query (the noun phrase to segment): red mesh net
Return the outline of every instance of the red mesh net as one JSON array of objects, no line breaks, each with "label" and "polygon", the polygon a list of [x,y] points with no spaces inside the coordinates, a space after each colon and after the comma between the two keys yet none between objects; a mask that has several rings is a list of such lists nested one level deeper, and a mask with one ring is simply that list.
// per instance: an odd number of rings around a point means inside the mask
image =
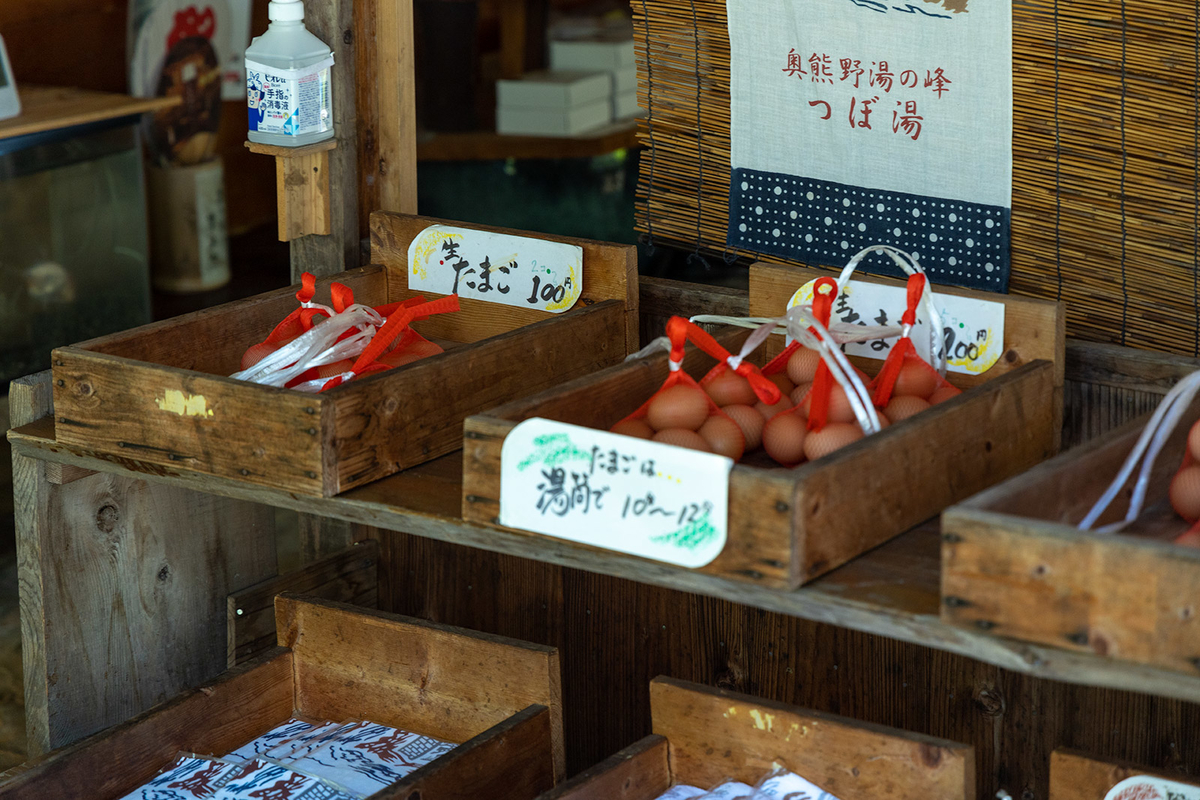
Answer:
[{"label": "red mesh net", "polygon": [[739,460],[747,450],[756,447],[761,424],[755,429],[752,418],[745,411],[755,412],[750,400],[779,402],[779,391],[752,365],[742,360],[736,367],[730,365],[731,354],[699,327],[680,317],[673,317],[666,326],[671,345],[670,363],[677,365],[682,363],[685,342],[689,340],[721,362],[698,382],[677,366],[671,372],[658,390],[636,410],[611,428],[612,432],[715,453]]}]

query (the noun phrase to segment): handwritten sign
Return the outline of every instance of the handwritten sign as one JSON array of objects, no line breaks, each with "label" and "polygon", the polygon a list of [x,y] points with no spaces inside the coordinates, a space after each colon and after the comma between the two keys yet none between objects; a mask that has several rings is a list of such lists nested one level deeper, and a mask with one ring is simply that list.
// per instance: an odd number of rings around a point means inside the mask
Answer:
[{"label": "handwritten sign", "polygon": [[729,458],[535,417],[516,425],[503,442],[501,465],[500,524],[690,568],[708,565],[723,549],[727,539],[728,481],[733,462]]},{"label": "handwritten sign", "polygon": [[1147,776],[1138,776],[1123,780],[1115,786],[1105,795],[1104,800],[1200,800],[1200,787]]},{"label": "handwritten sign", "polygon": [[[993,366],[1004,352],[1004,326],[1005,308],[1002,303],[936,293],[935,300],[943,325],[940,341],[946,352],[948,371],[969,374],[981,374]],[[861,325],[898,325],[907,303],[905,287],[850,280],[834,305],[832,321]],[[847,343],[842,347],[847,354],[883,359],[897,341],[899,337],[858,343]],[[931,362],[929,327],[923,308],[919,308],[911,337],[918,355]],[[788,302],[787,308],[812,303],[815,280],[803,285]]]},{"label": "handwritten sign", "polygon": [[418,234],[408,247],[409,289],[479,299],[501,304],[559,313],[570,309],[580,297],[583,286],[583,249],[579,246],[530,238],[434,224]]},{"label": "handwritten sign", "polygon": [[[1012,178],[1012,0],[805,0],[728,0],[731,176],[726,244],[751,252],[781,256],[812,264],[839,265],[866,245],[882,243],[925,254],[931,276],[938,283],[1005,292],[1009,276]],[[862,264],[863,271],[889,274],[889,261],[872,257]]]}]

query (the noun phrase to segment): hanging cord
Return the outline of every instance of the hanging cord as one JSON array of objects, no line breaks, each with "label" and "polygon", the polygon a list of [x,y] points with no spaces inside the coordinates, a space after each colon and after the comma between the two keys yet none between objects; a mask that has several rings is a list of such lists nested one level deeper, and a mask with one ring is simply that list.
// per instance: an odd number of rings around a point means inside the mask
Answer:
[{"label": "hanging cord", "polygon": [[1062,196],[1061,187],[1062,157],[1059,102],[1060,96],[1060,47],[1059,24],[1059,1],[1054,1],[1054,20],[1055,42],[1054,64],[1055,80],[1054,94],[1055,148],[1055,260],[1057,283],[1056,301],[1061,301],[1063,284],[1061,253],[1061,240]]},{"label": "hanging cord", "polygon": [[1193,294],[1194,320],[1194,356],[1200,356],[1200,92],[1195,91],[1195,87],[1200,86],[1200,0],[1194,4],[1194,27],[1193,31],[1195,46],[1193,89],[1194,118],[1192,127],[1193,133],[1194,172],[1193,179],[1194,196],[1193,211]]},{"label": "hanging cord", "polygon": [[653,219],[651,209],[651,195],[653,190],[657,150],[655,145],[654,132],[654,95],[653,70],[651,53],[650,20],[647,5],[647,0],[642,0],[646,48],[647,102],[647,115],[646,120],[649,143],[649,152],[650,163],[646,191],[645,221],[647,230],[646,243],[647,256],[653,256],[655,250],[653,230]]},{"label": "hanging cord", "polygon": [[1121,148],[1122,154],[1120,180],[1120,215],[1122,311],[1121,346],[1126,345],[1127,334],[1129,297],[1127,279],[1127,231],[1126,208],[1126,181],[1128,158],[1126,141],[1127,72],[1127,17],[1126,0],[1121,0],[1121,107],[1120,114]]},{"label": "hanging cord", "polygon": [[712,270],[711,266],[700,252],[702,236],[701,232],[702,222],[704,182],[703,128],[702,117],[702,89],[700,65],[700,37],[695,0],[690,1],[693,24],[694,48],[694,73],[696,84],[696,126],[698,178],[697,183],[696,233],[695,250],[686,260],[689,265],[701,264],[707,270]]}]

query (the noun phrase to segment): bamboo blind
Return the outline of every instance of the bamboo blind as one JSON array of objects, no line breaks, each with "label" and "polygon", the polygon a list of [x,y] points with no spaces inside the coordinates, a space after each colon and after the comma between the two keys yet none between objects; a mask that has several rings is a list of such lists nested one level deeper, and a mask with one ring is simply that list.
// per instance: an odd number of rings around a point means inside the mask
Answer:
[{"label": "bamboo blind", "polygon": [[[1197,165],[1200,71],[1199,0],[1070,0],[1018,0],[1013,7],[1014,157],[1010,292],[1067,302],[1069,336],[1200,356],[1200,286],[1197,281]],[[668,243],[728,261],[755,253],[725,247],[730,173],[729,44],[724,2],[709,0],[632,0],[637,48],[640,105],[648,110],[638,134],[646,148],[639,177],[637,227],[651,242]]]}]

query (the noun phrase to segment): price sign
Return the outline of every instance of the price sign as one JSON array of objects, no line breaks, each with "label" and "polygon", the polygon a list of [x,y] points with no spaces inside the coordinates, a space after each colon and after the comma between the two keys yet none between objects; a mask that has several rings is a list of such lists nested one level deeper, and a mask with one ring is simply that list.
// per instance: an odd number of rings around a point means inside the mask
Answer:
[{"label": "price sign", "polygon": [[[991,368],[1004,352],[1004,303],[935,293],[935,303],[941,316],[942,328],[939,339],[946,352],[948,372],[980,374]],[[907,306],[906,287],[850,280],[833,305],[832,321],[855,325],[898,325]],[[883,359],[899,339],[895,337],[842,345],[847,354]],[[916,324],[910,335],[918,355],[931,363],[929,323],[923,307],[918,307]],[[815,280],[803,285],[788,302],[787,308],[812,303]]]},{"label": "price sign", "polygon": [[434,224],[414,237],[408,248],[409,289],[479,299],[501,304],[560,313],[573,307],[582,293],[583,248],[579,246],[530,238]]},{"label": "price sign", "polygon": [[1126,778],[1115,786],[1105,795],[1104,800],[1200,800],[1200,787],[1180,783],[1147,776]]},{"label": "price sign", "polygon": [[517,425],[504,440],[501,463],[500,524],[691,568],[707,565],[723,550],[727,538],[729,474],[734,461],[725,457],[534,417]]}]

